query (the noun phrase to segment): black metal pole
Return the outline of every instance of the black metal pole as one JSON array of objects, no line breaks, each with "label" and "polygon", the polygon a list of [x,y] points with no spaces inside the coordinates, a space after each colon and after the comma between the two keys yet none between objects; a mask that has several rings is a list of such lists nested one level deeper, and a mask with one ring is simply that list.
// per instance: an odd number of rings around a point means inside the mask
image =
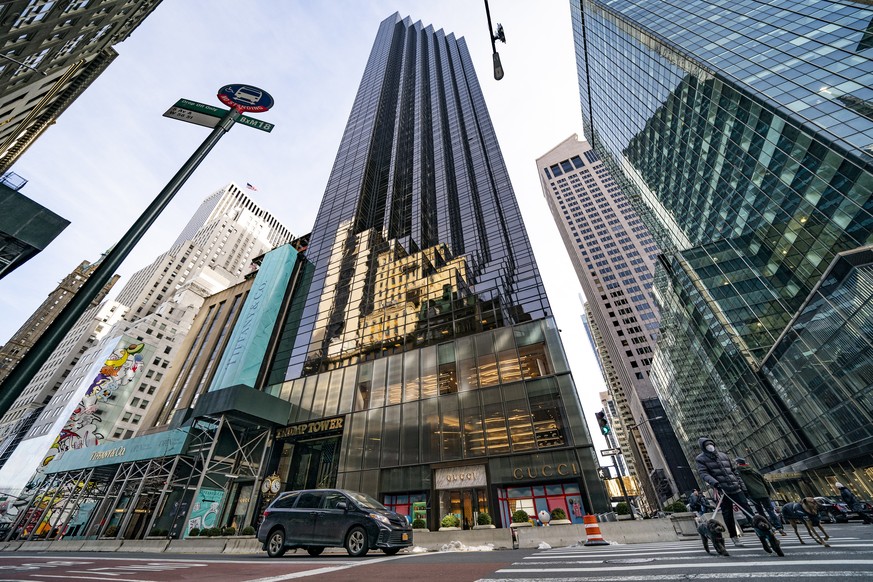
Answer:
[{"label": "black metal pole", "polygon": [[635,519],[632,506],[631,506],[630,502],[624,482],[623,477],[620,471],[616,459],[616,455],[611,456],[613,462],[613,466],[616,470],[617,476],[624,499],[625,503],[627,504],[633,518]]},{"label": "black metal pole", "polygon": [[493,28],[490,13],[489,5],[488,0],[484,0],[484,1],[489,28],[489,35],[491,42],[492,48],[492,52],[496,54],[496,46],[495,42],[496,38],[493,32]]},{"label": "black metal pole", "polygon": [[240,116],[241,112],[232,107],[206,139],[169,182],[127,232],[103,259],[85,283],[0,386],[0,418],[5,414],[43,364],[110,279],[123,261],[209,152]]}]

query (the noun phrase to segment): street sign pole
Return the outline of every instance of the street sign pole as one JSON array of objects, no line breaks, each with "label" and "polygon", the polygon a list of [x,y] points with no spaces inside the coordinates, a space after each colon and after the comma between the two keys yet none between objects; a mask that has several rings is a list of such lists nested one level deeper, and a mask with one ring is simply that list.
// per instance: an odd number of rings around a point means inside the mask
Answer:
[{"label": "street sign pole", "polygon": [[626,489],[623,478],[623,476],[619,470],[619,467],[617,463],[616,456],[612,454],[611,459],[612,457],[613,466],[616,470],[624,500],[627,505],[631,515],[632,519],[636,519],[633,512],[633,507],[630,502]]},{"label": "street sign pole", "polygon": [[0,388],[0,417],[5,414],[43,364],[110,279],[131,251],[169,203],[177,192],[223,135],[229,131],[241,114],[239,109],[231,108],[207,138],[169,182],[127,232],[102,260],[89,278],[5,380]]}]

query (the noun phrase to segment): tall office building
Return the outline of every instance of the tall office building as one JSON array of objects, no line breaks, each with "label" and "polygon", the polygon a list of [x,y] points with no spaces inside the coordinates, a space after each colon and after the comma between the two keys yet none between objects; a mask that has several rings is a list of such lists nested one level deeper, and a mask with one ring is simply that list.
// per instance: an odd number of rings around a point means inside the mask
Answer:
[{"label": "tall office building", "polygon": [[574,134],[538,159],[537,166],[544,194],[588,301],[586,313],[594,338],[597,357],[611,371],[605,378],[616,403],[621,406],[620,416],[634,461],[632,466],[647,495],[648,510],[659,509],[667,499],[677,493],[688,492],[696,485],[650,379],[650,369],[659,327],[659,316],[651,294],[655,257],[658,250],[648,231],[589,144]]},{"label": "tall office building", "polygon": [[0,43],[4,48],[4,56],[0,63],[0,171],[6,171],[46,129],[54,123],[61,114],[119,55],[111,46],[124,41],[132,32],[159,4],[161,0],[106,0],[101,2],[41,0],[15,0],[2,5],[2,25],[0,29]]},{"label": "tall office building", "polygon": [[867,1],[763,1],[691,0],[680,5],[630,0],[573,0],[571,4],[583,114],[594,146],[656,238],[661,249],[655,287],[663,324],[652,376],[689,457],[696,453],[696,437],[709,434],[727,450],[774,474],[779,488],[791,495],[830,490],[837,479],[870,496],[873,485],[865,470],[873,465],[871,306],[869,250],[873,235],[873,42],[873,9]]},{"label": "tall office building", "polygon": [[[77,362],[34,420],[29,420],[30,428],[0,472],[0,490],[20,491],[35,469],[55,454],[134,436],[143,425],[142,420],[153,408],[164,405],[156,397],[157,390],[206,298],[240,282],[253,270],[252,261],[274,247],[289,241],[292,234],[268,212],[260,208],[236,184],[229,184],[206,199],[183,231],[184,238],[146,267],[134,274],[107,309],[114,324],[101,331],[100,339],[76,357]],[[34,378],[11,409],[23,409],[20,400],[33,397],[44,377],[53,377],[52,360]],[[63,344],[74,341],[68,334]]]},{"label": "tall office building", "polygon": [[276,433],[280,449],[275,469],[287,488],[336,485],[370,493],[409,516],[425,514],[432,528],[447,512],[458,515],[464,527],[475,526],[478,513],[488,513],[507,526],[512,510],[523,508],[532,514],[559,506],[581,523],[582,512],[604,511],[607,505],[582,410],[488,113],[464,39],[394,14],[380,25],[315,223],[307,256],[315,268],[294,346],[277,353],[270,392],[292,401],[292,424]]},{"label": "tall office building", "polygon": [[[99,263],[99,259],[95,264],[84,260],[69,274],[64,278],[12,337],[0,348],[0,385],[39,338],[47,327],[53,322],[57,315],[71,300],[90,276]],[[90,304],[92,308],[98,305],[117,281],[119,275],[114,275]]]}]

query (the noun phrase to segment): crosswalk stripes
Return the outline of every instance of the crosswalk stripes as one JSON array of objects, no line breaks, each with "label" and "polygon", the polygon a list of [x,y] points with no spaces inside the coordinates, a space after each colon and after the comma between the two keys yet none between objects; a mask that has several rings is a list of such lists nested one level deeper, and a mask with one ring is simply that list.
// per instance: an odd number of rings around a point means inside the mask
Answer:
[{"label": "crosswalk stripes", "polygon": [[734,547],[728,542],[729,557],[707,555],[698,541],[684,541],[590,547],[576,546],[538,551],[480,581],[485,582],[529,582],[538,581],[567,582],[578,580],[589,582],[655,582],[671,580],[727,580],[756,577],[831,580],[845,579],[873,581],[873,541],[865,537],[839,536],[831,535],[829,549],[809,541],[802,545],[794,535],[779,538],[786,557],[766,554],[754,534],[744,536],[745,547]]}]

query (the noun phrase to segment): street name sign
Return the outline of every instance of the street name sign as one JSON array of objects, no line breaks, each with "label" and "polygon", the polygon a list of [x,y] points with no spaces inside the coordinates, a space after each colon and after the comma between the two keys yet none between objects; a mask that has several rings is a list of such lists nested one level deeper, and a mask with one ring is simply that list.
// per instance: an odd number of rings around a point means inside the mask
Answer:
[{"label": "street name sign", "polygon": [[[185,99],[180,99],[162,116],[188,122],[207,127],[214,128],[227,113],[225,109]],[[275,125],[242,114],[235,122],[270,133]]]},{"label": "street name sign", "polygon": [[618,448],[612,448],[608,449],[602,450],[600,452],[602,456],[615,456],[621,454],[621,450]]}]

